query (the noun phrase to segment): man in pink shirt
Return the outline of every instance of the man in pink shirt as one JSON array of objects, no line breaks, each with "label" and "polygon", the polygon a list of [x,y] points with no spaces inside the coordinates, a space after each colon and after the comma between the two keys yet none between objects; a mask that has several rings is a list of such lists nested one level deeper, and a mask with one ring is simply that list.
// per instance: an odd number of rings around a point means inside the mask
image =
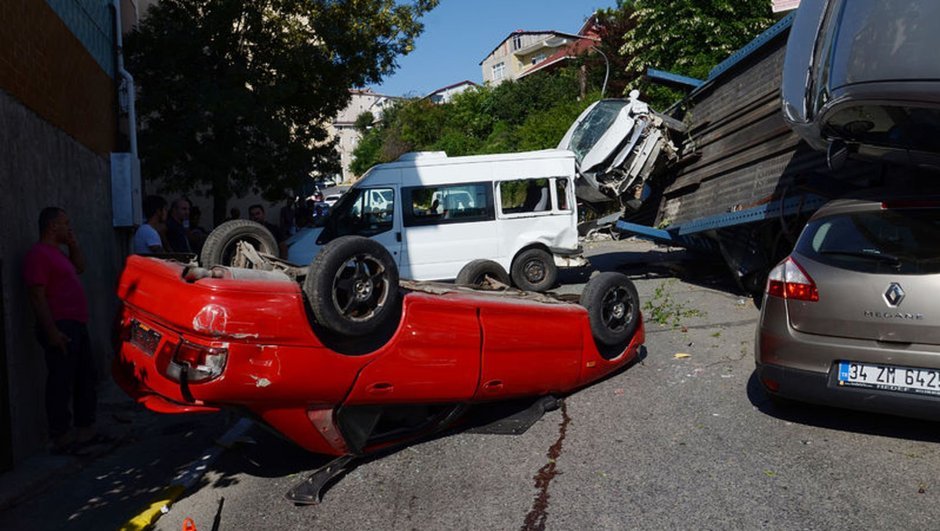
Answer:
[{"label": "man in pink shirt", "polygon": [[[96,388],[96,372],[87,328],[88,306],[84,289],[78,277],[85,269],[85,260],[71,227],[68,216],[60,207],[46,207],[39,215],[40,240],[28,252],[24,261],[24,275],[37,320],[37,337],[45,352],[47,375],[45,396],[48,423],[55,450],[64,451],[74,444],[87,443],[95,438]],[[68,255],[62,251],[62,246],[67,246]]]}]

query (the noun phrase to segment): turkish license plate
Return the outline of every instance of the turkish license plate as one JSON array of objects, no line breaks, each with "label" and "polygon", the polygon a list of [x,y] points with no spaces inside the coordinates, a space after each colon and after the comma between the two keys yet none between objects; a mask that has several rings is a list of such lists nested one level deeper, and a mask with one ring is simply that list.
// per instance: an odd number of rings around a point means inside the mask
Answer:
[{"label": "turkish license plate", "polygon": [[156,350],[162,335],[145,324],[135,321],[132,323],[131,336],[131,342],[140,348],[147,356],[152,356]]},{"label": "turkish license plate", "polygon": [[940,370],[932,369],[904,367],[844,361],[839,362],[838,381],[839,385],[845,385],[924,394],[940,395]]}]

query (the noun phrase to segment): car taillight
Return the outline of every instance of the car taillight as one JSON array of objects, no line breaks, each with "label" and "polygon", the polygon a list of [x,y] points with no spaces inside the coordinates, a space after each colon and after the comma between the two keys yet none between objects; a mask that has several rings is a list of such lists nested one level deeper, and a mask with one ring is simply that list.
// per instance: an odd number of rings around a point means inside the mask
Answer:
[{"label": "car taillight", "polygon": [[228,353],[226,348],[208,347],[183,341],[176,350],[173,359],[176,364],[187,367],[187,380],[193,382],[206,381],[220,376],[225,366]]},{"label": "car taillight", "polygon": [[818,290],[814,282],[796,261],[792,258],[788,257],[769,272],[766,291],[768,295],[788,299],[814,302],[819,300]]}]

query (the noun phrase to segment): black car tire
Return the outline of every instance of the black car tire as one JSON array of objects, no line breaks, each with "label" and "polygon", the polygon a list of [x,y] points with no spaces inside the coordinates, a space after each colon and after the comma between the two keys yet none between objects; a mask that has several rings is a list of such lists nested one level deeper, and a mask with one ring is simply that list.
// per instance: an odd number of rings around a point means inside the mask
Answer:
[{"label": "black car tire", "polygon": [[236,246],[239,241],[244,241],[251,244],[260,253],[278,256],[278,244],[272,233],[263,225],[250,220],[231,220],[221,224],[207,236],[200,254],[200,262],[203,268],[210,268],[217,265],[229,266],[235,254]]},{"label": "black car tire", "polygon": [[346,236],[335,239],[324,246],[310,265],[303,286],[303,290],[308,299],[316,321],[331,331],[346,336],[359,336],[371,333],[398,314],[398,306],[400,302],[398,269],[390,253],[379,242],[360,236]]},{"label": "black car tire", "polygon": [[632,337],[638,325],[640,313],[639,300],[635,286],[627,276],[617,272],[603,272],[589,280],[582,293],[580,302],[588,311],[591,330],[596,342],[609,347],[625,345]]},{"label": "black car tire", "polygon": [[511,267],[511,275],[513,283],[521,290],[530,291],[545,291],[555,286],[558,272],[551,254],[540,248],[530,248],[519,253],[514,260]]},{"label": "black car tire", "polygon": [[484,259],[478,259],[468,262],[459,272],[455,281],[455,285],[477,288],[484,288],[487,277],[506,285],[511,285],[511,280],[509,275],[501,265],[495,261]]}]

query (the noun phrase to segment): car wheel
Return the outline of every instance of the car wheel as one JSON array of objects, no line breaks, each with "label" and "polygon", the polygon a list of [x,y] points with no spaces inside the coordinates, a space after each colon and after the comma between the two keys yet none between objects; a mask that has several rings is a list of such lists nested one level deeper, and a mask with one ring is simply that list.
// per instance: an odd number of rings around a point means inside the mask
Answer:
[{"label": "car wheel", "polygon": [[276,239],[265,226],[250,220],[231,220],[221,224],[207,236],[200,254],[200,262],[206,269],[218,265],[228,266],[232,264],[237,248],[238,242],[243,241],[249,243],[260,253],[278,256],[278,245]]},{"label": "car wheel", "polygon": [[488,286],[486,282],[488,278],[499,282],[506,285],[510,285],[511,281],[509,275],[501,265],[495,261],[484,259],[476,259],[466,264],[459,272],[455,281],[455,285],[477,288],[484,288]]},{"label": "car wheel", "polygon": [[631,280],[621,273],[606,272],[599,274],[588,281],[582,293],[580,302],[588,311],[592,334],[596,342],[606,346],[616,346],[623,345],[631,339],[638,325],[640,312],[639,301],[636,289]]},{"label": "car wheel", "polygon": [[544,291],[554,287],[557,279],[557,270],[552,255],[540,248],[531,248],[523,251],[516,256],[511,268],[511,275],[513,283],[520,289],[527,291]]},{"label": "car wheel", "polygon": [[397,267],[390,253],[376,241],[361,236],[345,236],[332,241],[323,247],[310,265],[303,285],[316,321],[336,333],[347,336],[357,336],[371,333],[396,315],[399,302],[399,277]]}]

